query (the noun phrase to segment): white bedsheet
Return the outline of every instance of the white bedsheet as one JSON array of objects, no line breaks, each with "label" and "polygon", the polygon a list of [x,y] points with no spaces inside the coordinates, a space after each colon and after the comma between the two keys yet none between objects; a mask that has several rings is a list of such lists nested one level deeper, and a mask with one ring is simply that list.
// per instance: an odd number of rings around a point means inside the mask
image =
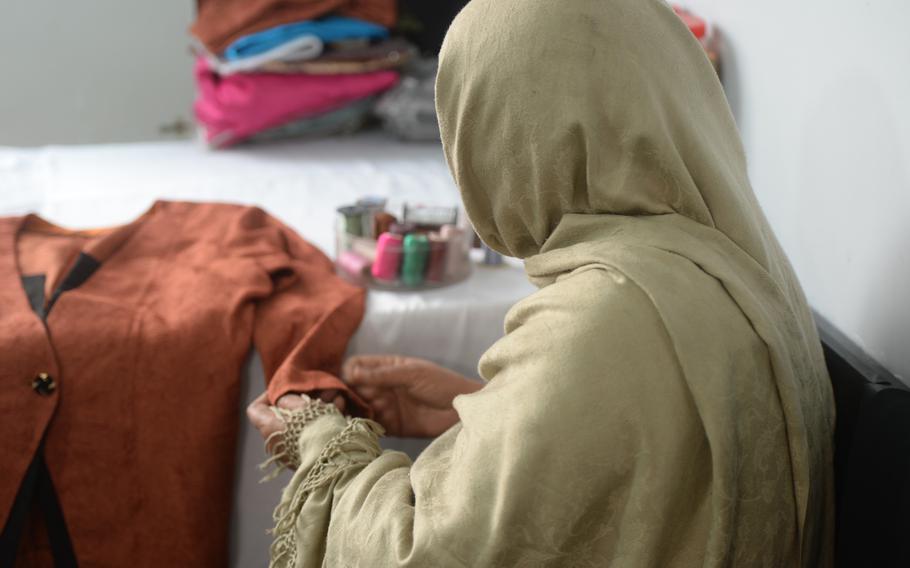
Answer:
[{"label": "white bedsheet", "polygon": [[[52,147],[32,149],[0,148],[0,216],[35,212],[56,223],[77,229],[125,223],[143,212],[156,199],[223,201],[259,205],[288,224],[331,256],[333,252],[334,209],[366,194],[386,196],[393,208],[405,201],[433,205],[456,205],[459,199],[438,145],[401,144],[377,132],[352,137],[314,142],[294,142],[216,152],[211,152],[192,142]],[[533,290],[518,265],[478,268],[469,280],[450,287],[422,293],[370,292],[365,320],[352,342],[351,353],[398,353],[428,358],[467,375],[474,375],[479,356],[501,335],[503,317],[510,306]],[[264,456],[260,439],[238,412],[242,424],[237,471],[237,493],[232,531],[232,566],[247,568],[266,565],[271,510],[277,502],[281,481],[258,486],[259,473],[254,467]],[[264,382],[258,358],[252,357],[244,397],[247,401],[261,392]],[[394,439],[385,445],[415,454],[424,443]]]}]

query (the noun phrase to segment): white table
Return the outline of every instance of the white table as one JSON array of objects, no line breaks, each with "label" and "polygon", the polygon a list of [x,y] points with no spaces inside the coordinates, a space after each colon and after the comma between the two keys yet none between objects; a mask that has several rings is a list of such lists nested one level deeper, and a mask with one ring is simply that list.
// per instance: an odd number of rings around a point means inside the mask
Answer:
[{"label": "white table", "polygon": [[[30,149],[0,148],[0,216],[33,212],[64,226],[80,228],[120,224],[138,216],[155,199],[233,202],[260,205],[331,255],[333,251],[334,210],[366,194],[386,196],[393,208],[405,202],[452,206],[460,201],[438,145],[403,144],[376,132],[352,137],[311,142],[291,142],[217,152],[209,151],[193,142],[180,142],[52,147]],[[501,336],[503,317],[510,306],[533,291],[519,266],[512,264],[500,267],[478,267],[470,279],[451,287],[419,293],[370,292],[363,324],[351,343],[351,353],[396,353],[427,358],[467,375],[475,375],[478,357]],[[232,566],[247,568],[266,566],[271,518],[283,481],[262,485],[257,483],[261,475],[255,467],[264,457],[260,438],[237,412],[243,424],[238,449],[237,488],[232,530]],[[252,357],[243,396],[248,401],[260,393],[265,382],[257,357]],[[390,440],[386,446],[416,454],[426,444],[422,441]]]}]

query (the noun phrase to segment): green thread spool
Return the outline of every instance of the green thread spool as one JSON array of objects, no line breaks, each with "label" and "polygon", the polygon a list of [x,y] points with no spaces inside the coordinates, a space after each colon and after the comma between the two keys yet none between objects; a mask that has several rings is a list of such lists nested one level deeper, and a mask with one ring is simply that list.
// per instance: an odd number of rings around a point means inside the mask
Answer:
[{"label": "green thread spool", "polygon": [[427,236],[422,234],[410,234],[405,237],[403,244],[403,258],[401,272],[401,280],[404,285],[412,287],[418,286],[423,283],[430,249],[430,245]]},{"label": "green thread spool", "polygon": [[363,236],[363,219],[365,211],[363,207],[357,206],[348,206],[337,209],[338,213],[342,218],[346,233],[355,236]]}]

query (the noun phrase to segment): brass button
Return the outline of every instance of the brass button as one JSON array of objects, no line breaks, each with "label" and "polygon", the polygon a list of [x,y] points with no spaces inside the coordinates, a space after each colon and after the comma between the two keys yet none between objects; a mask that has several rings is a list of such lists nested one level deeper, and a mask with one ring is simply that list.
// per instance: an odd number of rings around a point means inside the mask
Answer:
[{"label": "brass button", "polygon": [[38,393],[45,396],[49,395],[57,388],[54,380],[48,373],[39,373],[32,382],[32,388]]}]

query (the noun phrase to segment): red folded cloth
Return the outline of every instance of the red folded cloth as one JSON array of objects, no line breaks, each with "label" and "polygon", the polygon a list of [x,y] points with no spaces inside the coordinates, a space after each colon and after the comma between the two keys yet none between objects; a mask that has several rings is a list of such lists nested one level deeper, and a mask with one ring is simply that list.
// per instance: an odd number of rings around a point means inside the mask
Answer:
[{"label": "red folded cloth", "polygon": [[203,58],[197,58],[195,71],[199,91],[194,107],[198,122],[204,127],[206,141],[217,147],[230,146],[260,132],[292,121],[310,117],[340,108],[355,101],[375,95],[392,87],[398,82],[399,74],[393,71],[381,71],[369,73],[331,76],[296,74],[239,74],[222,77],[211,71]]}]

